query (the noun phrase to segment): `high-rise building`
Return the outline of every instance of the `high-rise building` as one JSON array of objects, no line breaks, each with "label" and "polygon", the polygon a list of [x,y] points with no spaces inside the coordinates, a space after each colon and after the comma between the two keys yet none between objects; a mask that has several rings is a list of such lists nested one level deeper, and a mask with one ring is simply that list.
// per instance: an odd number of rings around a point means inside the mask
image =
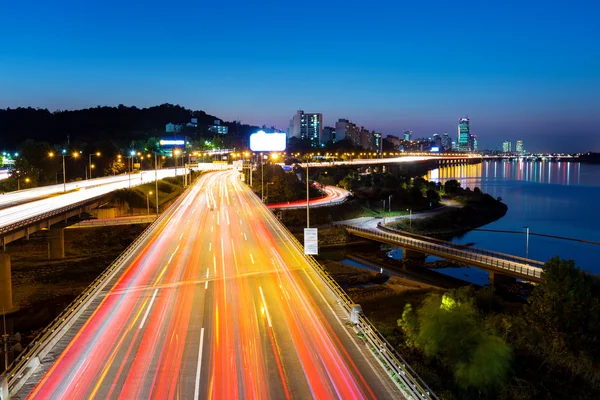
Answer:
[{"label": "high-rise building", "polygon": [[469,145],[470,139],[470,120],[467,116],[467,118],[459,118],[458,128],[457,147],[457,151],[470,151]]},{"label": "high-rise building", "polygon": [[335,128],[331,127],[324,127],[323,130],[323,135],[321,139],[321,143],[324,144],[331,142],[335,143],[337,141],[336,138],[336,132]]},{"label": "high-rise building", "polygon": [[447,134],[449,133],[445,132],[442,137],[442,146],[444,150],[444,151],[448,151],[452,150],[452,142],[451,137]]},{"label": "high-rise building", "polygon": [[511,141],[504,141],[502,147],[503,153],[511,153],[512,151],[512,146]]},{"label": "high-rise building", "polygon": [[515,149],[516,153],[520,155],[522,155],[526,152],[525,151],[524,145],[522,140],[517,140],[516,142]]},{"label": "high-rise building", "polygon": [[373,150],[379,154],[377,155],[382,155],[383,143],[383,138],[381,133],[379,133],[373,132],[371,135],[372,139],[371,150]]},{"label": "high-rise building", "polygon": [[469,151],[477,151],[478,149],[478,144],[477,135],[470,135],[469,138]]},{"label": "high-rise building", "polygon": [[363,149],[368,150],[372,150],[372,134],[369,130],[364,128],[365,127],[361,127],[360,130],[360,145]]},{"label": "high-rise building", "polygon": [[288,136],[293,137],[310,140],[311,146],[316,147],[320,146],[320,141],[323,134],[322,114],[318,113],[306,113],[302,110],[298,110],[290,122],[290,125],[288,131]]},{"label": "high-rise building", "polygon": [[403,133],[403,139],[406,141],[410,141],[412,138],[412,131],[408,130]]},{"label": "high-rise building", "polygon": [[357,146],[361,146],[361,141],[360,128],[353,123],[345,119],[339,119],[336,123],[335,129],[336,135],[336,141],[340,141],[346,139],[351,141],[353,145]]},{"label": "high-rise building", "polygon": [[401,146],[401,141],[399,137],[392,135],[387,135],[386,140],[391,143],[395,150],[399,150],[400,146]]},{"label": "high-rise building", "polygon": [[443,146],[442,145],[442,138],[438,133],[434,133],[432,138],[433,144],[434,142],[434,147],[437,147],[439,151]]}]

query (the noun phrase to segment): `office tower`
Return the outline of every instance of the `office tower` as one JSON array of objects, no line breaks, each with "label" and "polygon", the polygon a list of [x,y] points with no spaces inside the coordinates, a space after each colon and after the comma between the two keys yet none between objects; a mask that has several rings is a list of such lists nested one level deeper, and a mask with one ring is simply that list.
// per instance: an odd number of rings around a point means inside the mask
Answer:
[{"label": "office tower", "polygon": [[457,151],[470,151],[469,145],[470,141],[470,120],[467,116],[467,118],[459,118],[458,130],[457,145]]},{"label": "office tower", "polygon": [[444,150],[444,151],[448,151],[452,150],[452,142],[451,137],[447,134],[449,133],[445,132],[442,137],[442,146]]},{"label": "office tower", "polygon": [[371,135],[372,140],[371,149],[378,153],[378,155],[382,155],[383,143],[383,138],[381,133],[372,132]]},{"label": "office tower", "polygon": [[322,114],[318,113],[306,113],[302,110],[298,110],[290,122],[290,126],[288,132],[289,137],[294,137],[302,139],[309,139],[312,147],[318,147],[320,144],[320,140],[323,134],[322,131],[323,127],[322,120],[323,122]]},{"label": "office tower", "polygon": [[469,151],[476,151],[478,150],[478,146],[477,135],[469,135]]},{"label": "office tower", "polygon": [[512,151],[512,145],[510,141],[504,141],[502,147],[503,153],[511,153]]},{"label": "office tower", "polygon": [[412,140],[412,131],[410,130],[408,130],[403,133],[403,138],[405,141],[409,141]]},{"label": "office tower", "polygon": [[522,140],[517,140],[516,143],[515,149],[517,154],[521,155],[525,153],[525,149]]}]

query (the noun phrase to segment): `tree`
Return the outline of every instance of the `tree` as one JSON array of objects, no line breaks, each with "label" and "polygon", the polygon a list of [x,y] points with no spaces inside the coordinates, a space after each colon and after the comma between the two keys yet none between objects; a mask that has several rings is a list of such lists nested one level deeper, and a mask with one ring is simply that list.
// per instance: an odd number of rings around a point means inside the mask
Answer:
[{"label": "tree", "polygon": [[444,190],[446,194],[455,194],[460,193],[461,189],[460,183],[456,180],[450,180],[445,182],[444,186]]},{"label": "tree", "polygon": [[576,267],[573,260],[564,260],[554,256],[544,265],[542,275],[543,283],[536,286],[528,299],[528,305],[525,310],[525,319],[536,329],[550,336],[552,343],[566,347],[572,354],[587,354],[597,359],[600,355],[600,281],[596,276],[590,275]]},{"label": "tree", "polygon": [[499,337],[486,331],[481,317],[475,305],[475,299],[470,288],[459,288],[442,295],[435,293],[430,294],[424,301],[422,306],[415,312],[408,304],[398,324],[403,330],[412,344],[423,351],[426,356],[437,359],[453,373],[457,385],[466,391],[471,390],[485,391],[501,385],[508,377],[512,356],[511,348]]},{"label": "tree", "polygon": [[432,189],[428,189],[426,192],[426,194],[427,200],[435,204],[437,204],[440,202],[441,198],[441,197],[437,191]]}]

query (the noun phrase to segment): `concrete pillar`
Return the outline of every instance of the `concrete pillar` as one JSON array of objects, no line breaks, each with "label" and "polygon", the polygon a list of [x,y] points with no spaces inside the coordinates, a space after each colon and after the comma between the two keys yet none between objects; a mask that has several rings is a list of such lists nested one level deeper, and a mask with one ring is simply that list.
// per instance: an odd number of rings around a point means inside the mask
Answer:
[{"label": "concrete pillar", "polygon": [[0,253],[0,315],[10,312],[14,311],[14,308],[12,300],[12,291],[11,270],[10,255],[5,253]]},{"label": "concrete pillar", "polygon": [[489,271],[489,282],[490,286],[502,285],[500,286],[502,286],[511,284],[516,282],[516,278],[508,275],[501,274],[497,272],[491,271]]},{"label": "concrete pillar", "polygon": [[403,248],[402,257],[403,259],[420,260],[425,260],[426,256],[426,254],[416,251]]},{"label": "concrete pillar", "polygon": [[49,230],[47,235],[48,243],[48,259],[57,259],[65,257],[64,242],[64,228],[54,228]]}]

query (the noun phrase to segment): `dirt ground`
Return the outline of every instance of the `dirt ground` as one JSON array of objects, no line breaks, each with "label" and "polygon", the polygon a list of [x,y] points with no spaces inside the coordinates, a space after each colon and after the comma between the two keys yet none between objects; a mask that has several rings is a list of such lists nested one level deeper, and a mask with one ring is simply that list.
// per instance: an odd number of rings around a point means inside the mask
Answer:
[{"label": "dirt ground", "polygon": [[118,256],[148,225],[139,225],[104,227],[85,229],[65,229],[65,259],[48,260],[47,232],[42,231],[32,235],[29,240],[22,239],[7,246],[7,252],[11,258],[13,293],[13,304],[19,307],[18,311],[7,316],[6,320],[9,332],[19,332],[22,337],[21,343],[24,347],[37,333],[55,318],[107,267],[115,260]]}]

